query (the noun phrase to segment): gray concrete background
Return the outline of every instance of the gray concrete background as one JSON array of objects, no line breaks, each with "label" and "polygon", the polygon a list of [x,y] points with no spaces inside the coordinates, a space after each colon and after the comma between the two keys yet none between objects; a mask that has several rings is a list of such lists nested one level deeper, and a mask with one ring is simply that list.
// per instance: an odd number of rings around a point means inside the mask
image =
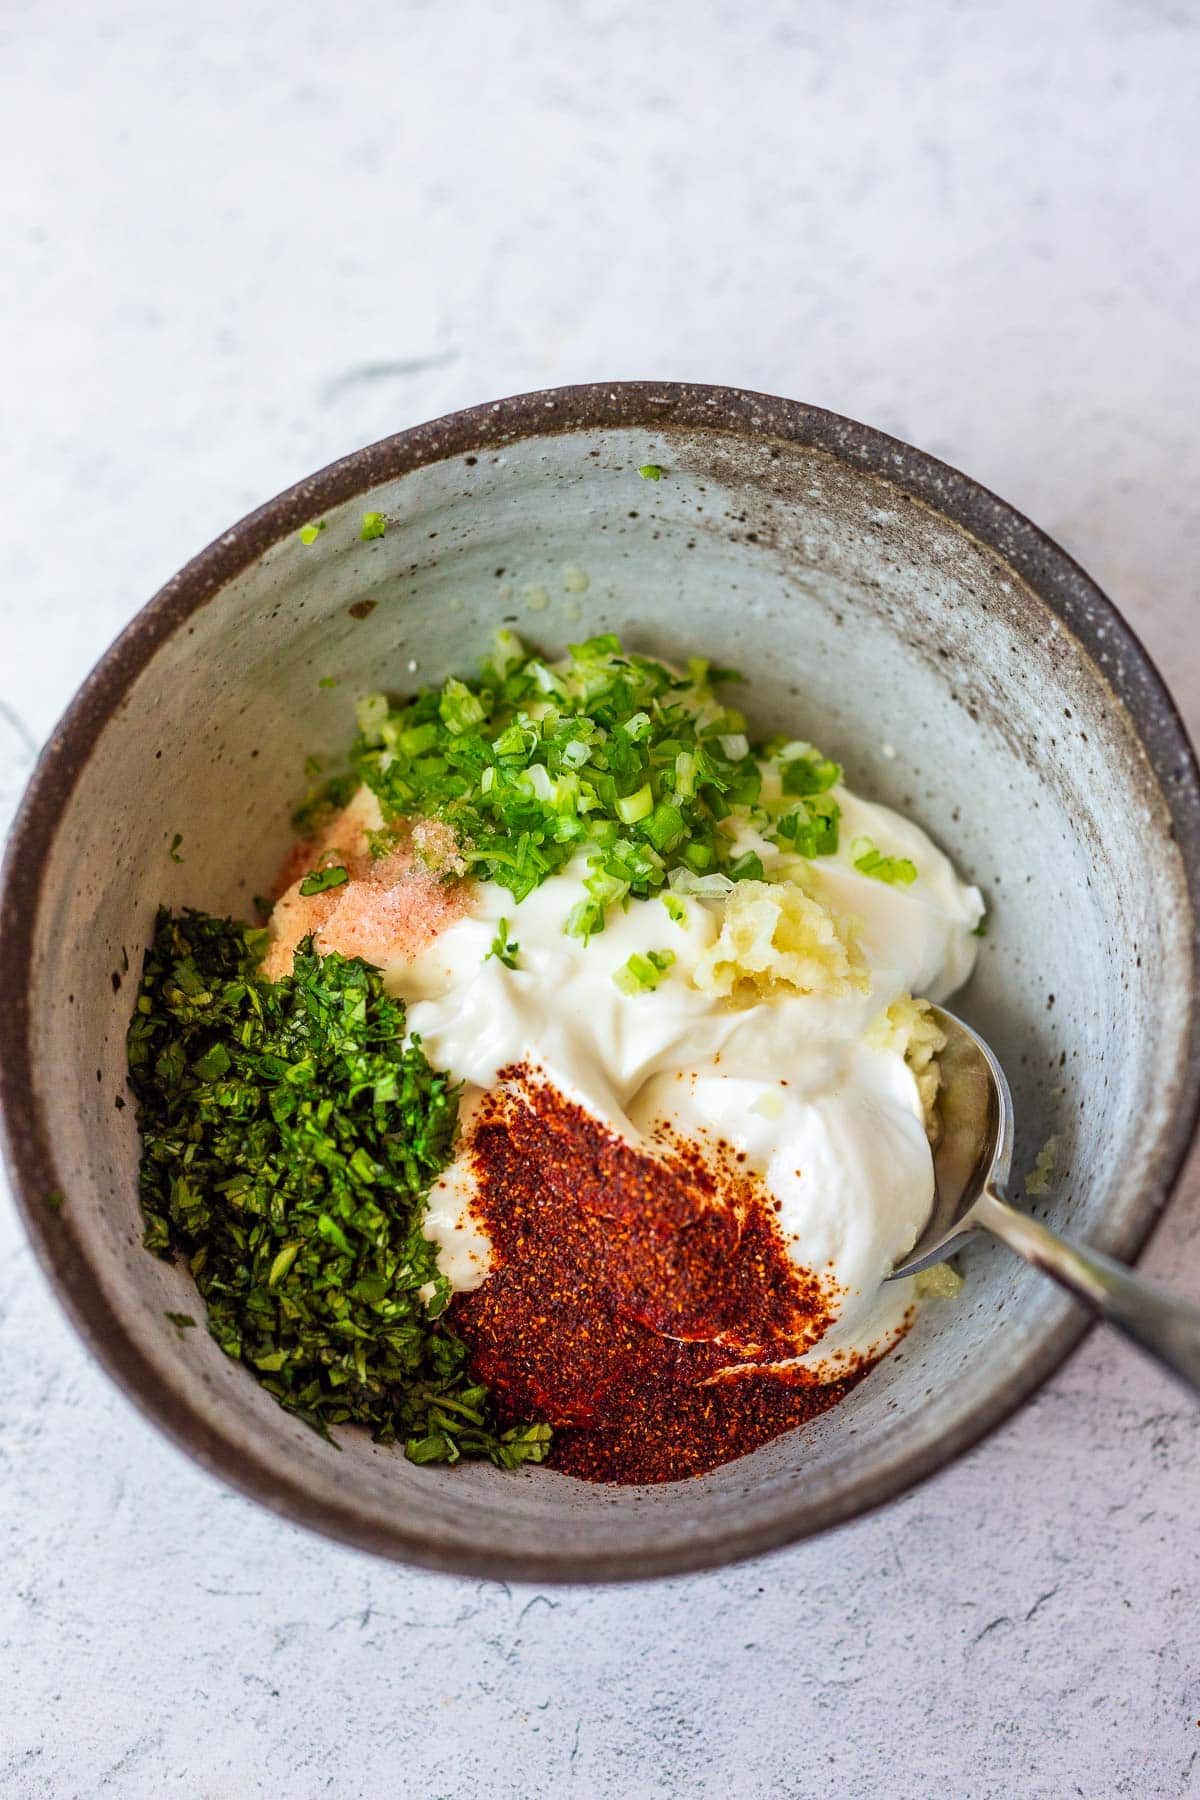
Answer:
[{"label": "gray concrete background", "polygon": [[[617,375],[714,380],[798,396],[878,424],[953,461],[1025,509],[1087,564],[1150,642],[1195,728],[1200,725],[1197,155],[1200,12],[1182,0],[887,4],[589,0],[575,4],[293,4],[0,0],[0,341],[0,810],[7,817],[37,747],[80,678],[131,613],[188,555],[256,502],[343,450],[441,411],[529,387]],[[1018,1420],[952,1471],[876,1518],[763,1563],[657,1587],[543,1593],[409,1575],[297,1533],[214,1484],[151,1433],[91,1365],[57,1313],[5,1203],[0,1228],[0,1792],[17,1796],[613,1795],[1174,1796],[1200,1790],[1200,1415],[1133,1354],[1098,1334]],[[1195,1171],[1154,1242],[1147,1267],[1200,1296],[1200,1186]]]}]

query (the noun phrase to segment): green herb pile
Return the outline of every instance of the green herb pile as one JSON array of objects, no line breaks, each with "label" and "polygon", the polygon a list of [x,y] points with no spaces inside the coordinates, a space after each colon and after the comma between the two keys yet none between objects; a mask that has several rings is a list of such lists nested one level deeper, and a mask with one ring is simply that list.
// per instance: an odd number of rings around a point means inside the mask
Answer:
[{"label": "green herb pile", "polygon": [[[590,853],[587,893],[565,922],[567,931],[585,937],[602,929],[607,908],[631,896],[645,898],[662,889],[677,869],[690,881],[717,873],[736,879],[764,877],[760,857],[741,853],[719,823],[733,813],[789,852],[812,858],[837,851],[840,809],[831,792],[842,771],[809,746],[776,740],[752,747],[743,714],[722,704],[715,689],[738,676],[694,658],[682,675],[649,658],[627,653],[613,634],[575,645],[561,663],[549,664],[503,630],[476,681],[451,679],[395,706],[381,693],[360,701],[351,773],[375,790],[386,819],[437,818],[449,824],[471,874],[503,884],[518,902],[583,848]],[[766,800],[760,758],[775,766],[780,779]],[[341,803],[349,788],[342,776],[324,790],[330,804]]]},{"label": "green herb pile", "polygon": [[140,1184],[147,1247],[164,1258],[181,1251],[207,1304],[209,1330],[226,1354],[245,1363],[278,1402],[324,1432],[340,1422],[367,1425],[380,1442],[400,1441],[416,1463],[487,1457],[503,1468],[544,1459],[551,1431],[543,1424],[498,1431],[485,1388],[471,1381],[464,1345],[439,1320],[451,1293],[420,1226],[428,1187],[452,1154],[458,1097],[449,1077],[430,1068],[416,1039],[405,1042],[405,1008],[385,994],[379,973],[359,959],[314,955],[309,939],[299,947],[292,976],[270,984],[256,978],[266,933],[189,910],[176,917],[162,910],[146,959],[128,1039],[129,1066],[143,1142]]}]

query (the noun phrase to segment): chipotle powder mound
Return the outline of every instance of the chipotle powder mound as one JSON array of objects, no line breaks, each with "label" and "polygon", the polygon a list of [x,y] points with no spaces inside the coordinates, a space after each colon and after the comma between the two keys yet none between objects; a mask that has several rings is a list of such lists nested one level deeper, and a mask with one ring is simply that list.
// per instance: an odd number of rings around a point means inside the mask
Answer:
[{"label": "chipotle powder mound", "polygon": [[470,1349],[472,1375],[488,1384],[503,1422],[540,1418],[554,1426],[550,1463],[575,1477],[614,1483],[653,1483],[704,1473],[819,1415],[845,1396],[876,1359],[847,1358],[832,1381],[778,1364],[815,1344],[831,1321],[835,1286],[792,1262],[775,1219],[777,1203],[725,1143],[700,1149],[661,1130],[651,1152],[634,1149],[523,1065],[507,1068],[477,1114],[464,1150],[477,1183],[475,1210],[493,1242],[492,1271],[479,1289],[455,1297],[449,1320]]}]

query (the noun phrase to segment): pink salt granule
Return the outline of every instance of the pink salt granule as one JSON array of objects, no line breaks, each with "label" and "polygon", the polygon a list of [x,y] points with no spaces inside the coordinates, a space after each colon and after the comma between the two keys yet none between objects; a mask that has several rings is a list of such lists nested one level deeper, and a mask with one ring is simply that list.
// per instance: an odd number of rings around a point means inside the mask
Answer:
[{"label": "pink salt granule", "polygon": [[[320,834],[295,846],[281,869],[262,974],[272,981],[291,972],[296,944],[311,933],[317,951],[361,958],[379,967],[413,958],[468,908],[471,884],[456,878],[464,868],[449,827],[430,821],[398,834],[397,848],[384,858],[371,858],[365,833],[380,830],[383,823],[375,796],[363,788]],[[301,881],[312,869],[335,863],[346,867],[350,879],[340,886],[308,897],[299,893]]]}]

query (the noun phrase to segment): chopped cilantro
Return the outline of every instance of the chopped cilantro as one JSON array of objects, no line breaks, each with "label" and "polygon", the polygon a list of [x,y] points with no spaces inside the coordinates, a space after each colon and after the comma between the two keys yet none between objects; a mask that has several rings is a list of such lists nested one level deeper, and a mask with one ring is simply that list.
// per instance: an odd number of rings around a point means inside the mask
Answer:
[{"label": "chopped cilantro", "polygon": [[147,1248],[166,1258],[183,1255],[208,1310],[208,1330],[227,1355],[244,1363],[277,1401],[323,1433],[342,1422],[366,1425],[379,1442],[402,1441],[414,1462],[484,1456],[503,1468],[544,1459],[550,1432],[543,1424],[498,1431],[487,1390],[467,1373],[467,1349],[440,1320],[451,1294],[422,1226],[427,1189],[453,1153],[458,1093],[448,1076],[431,1068],[415,1038],[407,1039],[404,1006],[385,993],[380,973],[358,959],[316,955],[308,938],[298,946],[292,975],[272,984],[257,979],[266,933],[190,910],[174,916],[163,909],[147,954],[127,1044],[142,1143],[139,1183]]},{"label": "chopped cilantro", "polygon": [[508,920],[503,918],[498,921],[498,928],[491,947],[484,960],[490,960],[493,956],[511,970],[517,969],[518,965],[519,944],[508,939]]},{"label": "chopped cilantro", "polygon": [[988,928],[990,915],[985,912],[977,925],[973,930],[972,935],[981,938],[985,938],[988,934]]},{"label": "chopped cilantro", "polygon": [[651,951],[644,955],[635,952],[628,959],[613,975],[613,980],[620,990],[629,995],[656,991],[663,974],[676,962],[675,953],[670,950]]},{"label": "chopped cilantro", "polygon": [[382,513],[375,511],[368,511],[363,514],[360,533],[361,541],[368,541],[385,536],[386,520]]},{"label": "chopped cilantro", "polygon": [[302,543],[307,546],[311,546],[326,528],[327,523],[324,519],[316,522],[304,525],[300,530],[299,535]]},{"label": "chopped cilantro", "polygon": [[186,1330],[196,1326],[196,1320],[189,1314],[181,1312],[167,1311],[163,1316],[176,1328],[176,1335],[182,1340]]},{"label": "chopped cilantro", "polygon": [[869,837],[858,837],[853,840],[850,848],[855,869],[868,876],[890,884],[908,886],[917,878],[918,870],[909,858],[884,856]]},{"label": "chopped cilantro", "polygon": [[185,860],[179,852],[183,841],[182,835],[177,832],[174,836],[169,848],[169,855],[172,861],[176,863],[181,863]]},{"label": "chopped cilantro", "polygon": [[652,462],[639,466],[637,473],[644,479],[657,481],[661,479],[664,469],[659,465]]},{"label": "chopped cilantro", "polygon": [[752,880],[761,882],[766,878],[762,861],[756,852],[748,851],[734,860],[728,867],[728,874],[732,880]]},{"label": "chopped cilantro", "polygon": [[301,896],[309,897],[345,884],[349,878],[347,869],[340,865],[331,865],[311,871],[302,881],[299,890]]}]

